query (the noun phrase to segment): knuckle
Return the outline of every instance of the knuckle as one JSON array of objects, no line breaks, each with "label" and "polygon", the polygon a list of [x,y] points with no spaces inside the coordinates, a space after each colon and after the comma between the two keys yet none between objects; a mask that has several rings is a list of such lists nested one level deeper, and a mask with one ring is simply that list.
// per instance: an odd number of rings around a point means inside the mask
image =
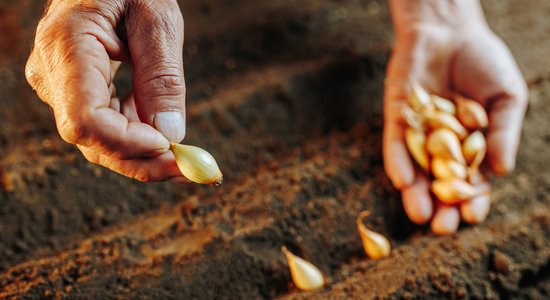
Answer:
[{"label": "knuckle", "polygon": [[51,34],[48,34],[52,31],[50,30],[44,30],[41,32],[37,32],[37,33],[34,44],[34,48],[33,50],[36,55],[41,56],[48,52],[53,42],[53,38]]},{"label": "knuckle", "polygon": [[91,163],[95,164],[99,164],[99,157],[96,155],[85,155],[84,153],[84,157]]},{"label": "knuckle", "polygon": [[59,48],[60,43],[66,43],[68,38],[71,36],[71,24],[63,20],[59,20],[59,23],[53,23],[47,20],[42,20],[39,25],[34,42],[31,58],[35,65],[40,63],[44,72],[52,72],[52,66],[56,64],[59,57],[66,50],[66,46],[62,48]]},{"label": "knuckle", "polygon": [[66,44],[74,43],[75,39],[79,32],[79,29],[86,25],[83,19],[83,14],[76,11],[69,12],[59,12],[45,17],[38,23],[34,44],[34,50],[39,58],[43,59],[47,62],[53,57],[55,57],[56,51],[66,51]]},{"label": "knuckle", "polygon": [[528,88],[524,81],[520,81],[522,82],[518,82],[513,86],[507,86],[504,90],[505,99],[508,99],[507,103],[511,105],[518,105],[522,106],[528,103]]},{"label": "knuckle", "polygon": [[526,83],[522,80],[520,87],[518,88],[517,95],[518,101],[520,101],[520,103],[527,103],[528,101],[529,95],[529,91]]},{"label": "knuckle", "polygon": [[51,27],[50,17],[48,16],[46,16],[40,20],[38,24],[36,29],[36,33],[35,40],[38,41],[45,37],[47,37]]},{"label": "knuckle", "polygon": [[97,1],[96,5],[90,5],[90,3],[75,3],[75,8],[72,10],[78,12],[78,17],[85,20],[90,21],[99,27],[104,29],[108,28],[113,24],[117,22],[119,16],[123,15],[124,7],[120,1],[109,1],[101,0]]},{"label": "knuckle", "polygon": [[59,16],[56,21],[52,21],[52,15],[43,18],[39,23],[37,27],[34,46],[35,51],[38,51],[39,54],[42,54],[46,52],[51,48],[54,41],[58,39],[59,35],[63,33],[66,21],[66,17]]},{"label": "knuckle", "polygon": [[25,75],[26,79],[30,85],[34,88],[39,84],[41,80],[40,81],[41,76],[40,75],[35,61],[33,57],[34,54],[31,54],[31,56],[27,62],[26,66],[25,67]]},{"label": "knuckle", "polygon": [[80,149],[81,152],[86,159],[87,160],[92,163],[95,164],[99,164],[99,155],[95,153],[90,153],[89,150],[81,149]]},{"label": "knuckle", "polygon": [[74,144],[85,145],[89,135],[88,125],[87,127],[81,118],[73,118],[65,117],[65,121],[59,125],[59,132],[63,140],[69,143]]},{"label": "knuckle", "polygon": [[185,85],[183,77],[178,74],[173,73],[166,73],[158,74],[147,80],[143,83],[143,87],[146,92],[152,96],[179,96],[185,93]]}]

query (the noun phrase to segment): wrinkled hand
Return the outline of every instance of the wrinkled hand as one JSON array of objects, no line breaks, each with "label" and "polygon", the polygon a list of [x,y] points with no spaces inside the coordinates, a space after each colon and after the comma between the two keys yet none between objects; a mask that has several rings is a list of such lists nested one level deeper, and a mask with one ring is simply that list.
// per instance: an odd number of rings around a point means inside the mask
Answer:
[{"label": "wrinkled hand", "polygon": [[527,104],[527,90],[525,82],[513,58],[505,44],[490,30],[485,21],[477,0],[456,1],[438,0],[392,0],[390,3],[396,31],[395,45],[387,71],[384,104],[385,119],[383,141],[383,149],[385,169],[394,186],[401,190],[405,212],[413,222],[420,224],[433,220],[432,227],[443,227],[455,232],[460,221],[460,213],[467,222],[474,213],[480,219],[484,219],[489,209],[490,197],[483,197],[459,208],[434,204],[429,194],[429,181],[426,175],[413,164],[404,142],[404,125],[401,115],[401,108],[409,93],[407,82],[413,80],[419,83],[432,93],[449,97],[455,91],[470,98],[478,100],[488,110],[490,123],[487,133],[488,152],[486,158],[489,169],[500,176],[514,169],[523,118]]},{"label": "wrinkled hand", "polygon": [[[144,181],[162,180],[180,175],[169,147],[169,142],[180,142],[185,136],[185,89],[182,54],[183,42],[183,19],[176,0],[103,0],[91,1],[79,0],[71,1],[53,0],[45,16],[38,25],[34,47],[26,67],[27,79],[42,100],[52,107],[59,133],[65,141],[75,144],[89,161],[99,164],[129,177]],[[117,98],[113,78],[121,60],[133,65],[133,92],[122,99]]]}]

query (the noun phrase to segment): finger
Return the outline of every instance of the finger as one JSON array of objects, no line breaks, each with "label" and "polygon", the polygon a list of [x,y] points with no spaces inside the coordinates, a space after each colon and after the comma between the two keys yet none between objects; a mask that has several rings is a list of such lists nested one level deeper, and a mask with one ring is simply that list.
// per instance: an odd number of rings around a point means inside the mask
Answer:
[{"label": "finger", "polygon": [[512,95],[508,94],[494,100],[493,104],[489,110],[489,127],[487,136],[488,154],[489,165],[494,172],[499,175],[503,175],[508,173],[514,169],[516,161],[516,155],[518,150],[521,134],[521,129],[527,105],[527,96]]},{"label": "finger", "polygon": [[[484,221],[489,213],[491,202],[490,197],[490,193],[484,193],[474,197],[470,200],[465,202],[460,205],[460,212],[463,220],[470,224],[476,224]],[[487,177],[481,176],[479,178],[480,182],[475,185],[477,190],[489,190],[490,186]]]},{"label": "finger", "polygon": [[439,205],[436,209],[433,219],[431,223],[431,228],[432,232],[438,235],[448,235],[456,232],[459,226],[460,220],[460,216],[458,208],[454,206]]},{"label": "finger", "polygon": [[122,63],[123,62],[119,61],[111,60],[110,64],[111,72],[111,78],[113,79],[115,76]]},{"label": "finger", "polygon": [[402,189],[402,195],[404,210],[411,221],[417,224],[425,224],[431,219],[433,212],[433,203],[429,191],[429,181],[426,175],[417,173],[415,177],[415,181],[411,184]]},{"label": "finger", "polygon": [[111,71],[110,72],[109,88],[112,99],[113,98],[117,96],[117,91],[116,86],[114,82],[114,78],[121,64],[121,62],[117,61],[111,61],[110,64]]},{"label": "finger", "polygon": [[[114,82],[111,81],[111,84],[109,85],[110,97],[111,97],[110,102],[109,108],[113,109],[114,111],[119,112],[121,111],[121,103],[120,99],[117,95],[117,91]],[[113,72],[110,73],[113,74]]]},{"label": "finger", "polygon": [[117,91],[116,87],[114,83],[111,83],[109,87],[110,94],[111,98],[116,97],[117,95]]},{"label": "finger", "polygon": [[[167,179],[176,180],[176,178],[180,178],[182,175],[178,168],[173,155],[172,152],[168,152],[162,155],[152,158],[142,158],[127,160],[122,160],[104,155],[93,150],[82,146],[78,146],[79,150],[82,152],[86,159],[93,163],[99,164],[111,170],[128,177],[136,179],[143,182],[162,181]],[[178,182],[185,182],[181,178]]]},{"label": "finger", "polygon": [[383,151],[384,165],[386,173],[394,185],[398,189],[402,189],[411,184],[414,179],[414,169],[413,164],[409,156],[404,140],[404,133],[403,129],[399,124],[391,123],[386,123],[383,132]]},{"label": "finger", "polygon": [[139,116],[138,116],[135,102],[134,98],[133,93],[129,93],[121,102],[121,112],[129,121],[134,122],[140,122]]},{"label": "finger", "polygon": [[183,71],[183,59],[182,55],[183,43],[183,19],[176,0],[162,0],[160,1],[142,1],[140,5],[131,8],[126,24],[128,36],[128,44],[134,68],[134,95],[138,114],[141,120],[153,126],[172,142],[179,142],[185,137],[185,85]]},{"label": "finger", "polygon": [[404,128],[401,122],[400,115],[404,104],[404,100],[408,95],[408,91],[406,91],[406,84],[407,80],[396,76],[393,70],[394,60],[391,60],[388,70],[384,94],[384,118],[383,141],[383,151],[384,165],[386,173],[396,188],[401,189],[412,183],[414,179],[414,167],[407,150],[404,137]]},{"label": "finger", "polygon": [[486,194],[482,194],[474,197],[470,200],[460,205],[460,212],[463,220],[470,224],[475,224],[483,222],[486,218],[489,212],[491,203],[490,195]]},{"label": "finger", "polygon": [[112,97],[110,101],[109,108],[115,111],[120,113],[121,109],[121,103],[119,98],[117,97]]},{"label": "finger", "polygon": [[457,55],[454,70],[454,80],[459,92],[479,101],[487,107],[489,116],[489,125],[487,137],[488,147],[488,159],[491,169],[497,174],[504,174],[513,170],[520,139],[521,127],[527,105],[527,89],[526,84],[509,50],[503,42],[493,34],[484,33],[485,43],[468,43]]}]

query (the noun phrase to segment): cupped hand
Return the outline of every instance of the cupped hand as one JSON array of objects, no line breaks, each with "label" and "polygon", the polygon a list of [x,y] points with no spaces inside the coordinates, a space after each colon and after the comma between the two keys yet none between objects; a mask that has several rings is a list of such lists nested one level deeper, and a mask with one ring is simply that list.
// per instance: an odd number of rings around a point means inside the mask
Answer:
[{"label": "cupped hand", "polygon": [[[415,165],[409,156],[404,140],[405,125],[401,116],[401,109],[409,94],[408,82],[415,81],[434,94],[450,97],[456,92],[478,101],[489,111],[489,127],[487,133],[488,152],[486,157],[488,168],[498,175],[506,174],[514,168],[516,155],[520,139],[521,128],[527,104],[527,86],[508,48],[489,28],[484,19],[479,4],[469,0],[465,1],[471,7],[460,7],[456,5],[437,7],[447,1],[415,1],[395,0],[390,2],[396,33],[394,49],[388,67],[385,85],[383,149],[385,169],[394,186],[401,190],[404,208],[411,221],[421,224],[431,221],[434,232],[448,233],[456,231],[461,218],[469,223],[484,220],[489,210],[490,200],[487,195],[475,198],[459,207],[446,206],[431,200],[429,189],[429,180],[426,174]],[[420,2],[430,2],[428,6],[417,8]]]},{"label": "cupped hand", "polygon": [[[143,181],[154,181],[181,176],[169,147],[169,142],[179,142],[185,137],[185,89],[182,52],[183,44],[183,19],[176,0],[101,0],[93,1],[79,0],[71,1],[53,0],[37,29],[34,47],[26,66],[26,78],[42,100],[51,106],[54,113],[58,131],[65,141],[75,144],[89,161],[100,164],[126,176]],[[112,80],[121,61],[131,63],[133,70],[133,91],[122,99],[118,97]]]}]

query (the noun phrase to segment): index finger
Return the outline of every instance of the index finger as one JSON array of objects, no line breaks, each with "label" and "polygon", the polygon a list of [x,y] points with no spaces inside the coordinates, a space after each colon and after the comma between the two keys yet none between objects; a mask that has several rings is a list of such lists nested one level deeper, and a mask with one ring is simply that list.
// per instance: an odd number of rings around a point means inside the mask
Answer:
[{"label": "index finger", "polygon": [[392,71],[392,59],[388,68],[387,77],[385,81],[384,102],[384,118],[383,141],[383,155],[385,171],[395,187],[401,189],[411,184],[414,180],[414,167],[405,144],[404,131],[400,115],[408,93],[406,89],[406,81],[394,76],[395,72]]}]

